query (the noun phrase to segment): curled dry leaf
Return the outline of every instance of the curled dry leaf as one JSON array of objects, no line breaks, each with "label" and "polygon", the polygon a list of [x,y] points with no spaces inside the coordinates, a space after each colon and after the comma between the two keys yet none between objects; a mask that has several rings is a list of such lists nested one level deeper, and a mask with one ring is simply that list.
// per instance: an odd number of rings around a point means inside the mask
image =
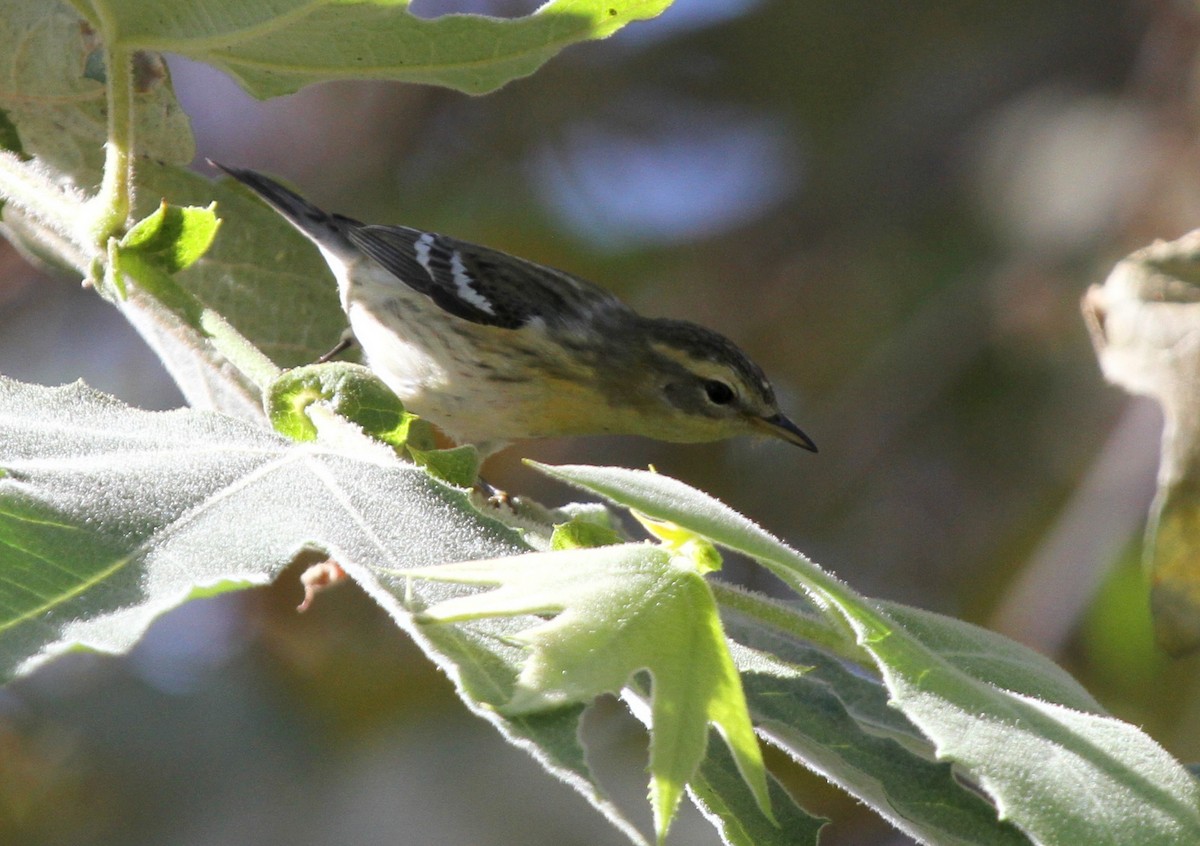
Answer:
[{"label": "curled dry leaf", "polygon": [[1103,285],[1092,285],[1082,301],[1083,312],[1104,374],[1111,381],[1133,393],[1154,397],[1161,405],[1165,417],[1157,494],[1152,505],[1146,543],[1146,559],[1151,581],[1151,601],[1158,643],[1176,656],[1200,648],[1200,233],[1199,229],[1173,242],[1158,242],[1135,252],[1117,264]]}]

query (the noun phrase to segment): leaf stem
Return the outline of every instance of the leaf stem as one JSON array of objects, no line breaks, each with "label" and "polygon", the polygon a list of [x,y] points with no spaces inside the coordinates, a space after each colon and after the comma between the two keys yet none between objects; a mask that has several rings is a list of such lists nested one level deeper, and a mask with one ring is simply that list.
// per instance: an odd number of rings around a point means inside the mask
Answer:
[{"label": "leaf stem", "polygon": [[832,624],[829,617],[805,613],[792,606],[740,587],[713,580],[708,581],[719,604],[724,608],[730,609],[770,627],[822,647],[842,658],[874,672],[878,669],[875,663],[857,643],[853,632],[848,629]]},{"label": "leaf stem", "polygon": [[105,165],[99,194],[89,203],[92,207],[91,226],[94,243],[101,244],[124,230],[131,212],[132,200],[134,134],[133,107],[133,66],[131,54],[123,48],[106,41],[107,141],[105,147]]},{"label": "leaf stem", "polygon": [[204,308],[200,315],[200,327],[212,340],[215,347],[238,371],[242,375],[249,379],[261,393],[265,393],[271,382],[280,375],[281,370],[249,340],[239,332],[223,317],[212,309]]},{"label": "leaf stem", "polygon": [[[75,251],[89,254],[94,252],[94,246],[77,225],[84,199],[82,195],[64,189],[32,162],[26,162],[12,152],[0,150],[0,197],[16,206],[70,242]],[[80,264],[75,258],[63,256],[76,264]]]}]

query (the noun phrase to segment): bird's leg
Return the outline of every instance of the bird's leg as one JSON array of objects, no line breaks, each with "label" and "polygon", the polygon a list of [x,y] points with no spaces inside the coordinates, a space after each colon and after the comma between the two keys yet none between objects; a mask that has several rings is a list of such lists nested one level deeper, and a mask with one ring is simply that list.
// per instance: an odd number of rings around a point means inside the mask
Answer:
[{"label": "bird's leg", "polygon": [[507,492],[494,486],[481,477],[477,479],[476,485],[485,497],[488,504],[495,507],[499,507],[510,504],[510,496]]},{"label": "bird's leg", "polygon": [[347,328],[343,332],[339,340],[335,346],[326,353],[318,358],[316,363],[321,364],[327,363],[336,356],[350,348],[357,343],[351,329]]}]

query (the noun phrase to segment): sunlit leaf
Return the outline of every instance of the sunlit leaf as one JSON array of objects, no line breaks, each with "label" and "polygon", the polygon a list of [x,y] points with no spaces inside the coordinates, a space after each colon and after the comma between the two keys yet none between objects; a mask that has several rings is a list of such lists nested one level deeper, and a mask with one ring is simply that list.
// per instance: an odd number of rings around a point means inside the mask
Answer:
[{"label": "sunlit leaf", "polygon": [[[749,644],[755,650],[733,649],[753,717],[762,735],[800,764],[816,772],[866,804],[899,829],[920,842],[964,846],[1022,846],[1030,841],[1012,825],[997,823],[995,808],[978,792],[962,782],[951,763],[935,761],[933,746],[910,721],[888,702],[888,693],[880,680],[754,618],[734,612],[723,613],[728,634],[738,644]],[[804,666],[804,672],[780,670],[771,662]]]},{"label": "sunlit leaf", "polygon": [[324,402],[335,412],[357,424],[369,435],[394,446],[404,446],[412,415],[406,413],[398,398],[368,369],[360,365],[341,363],[328,363],[284,370],[267,391],[267,413],[276,430],[297,441],[315,440],[318,429],[307,413],[308,407],[315,402]]},{"label": "sunlit leaf", "polygon": [[648,670],[652,679],[651,799],[660,838],[665,835],[682,793],[704,756],[709,724],[718,727],[761,809],[769,815],[765,773],[737,673],[727,649],[712,594],[694,562],[656,546],[629,544],[588,549],[534,554],[493,561],[446,565],[412,572],[415,576],[475,585],[497,586],[495,590],[449,600],[427,609],[426,619],[447,622],[498,616],[548,614],[552,617],[511,636],[530,650],[511,700],[501,707],[506,714],[520,714],[556,708],[621,690],[637,671]]},{"label": "sunlit leaf", "polygon": [[[378,597],[369,568],[385,565],[397,568],[518,551],[522,548],[511,531],[477,518],[463,498],[432,482],[424,471],[398,461],[385,465],[311,445],[296,445],[267,430],[226,417],[187,410],[153,413],[130,409],[81,385],[49,390],[0,379],[0,559],[5,577],[0,583],[0,654],[6,675],[42,655],[78,644],[106,651],[126,650],[152,619],[206,584],[265,584],[305,546],[323,548]],[[387,502],[406,502],[405,509],[381,508]]]},{"label": "sunlit leaf", "polygon": [[435,476],[458,487],[465,488],[472,487],[477,481],[482,460],[478,451],[473,445],[466,445],[445,449],[422,450],[412,446],[408,447],[408,453],[417,464],[425,468]]},{"label": "sunlit leaf", "polygon": [[[400,461],[392,452],[318,404],[310,412],[319,420],[320,442],[297,445],[261,425],[196,410],[145,413],[80,385],[53,389],[0,379],[0,660],[5,678],[73,646],[121,652],[135,642],[154,618],[191,598],[268,582],[303,548],[322,548],[411,635],[455,683],[465,705],[581,794],[636,843],[644,840],[604,793],[587,766],[579,734],[582,707],[504,717],[493,707],[512,698],[523,652],[505,641],[516,630],[507,619],[424,629],[413,624],[406,602],[429,604],[458,595],[464,588],[432,583],[415,586],[404,574],[407,567],[525,551],[516,533],[476,512],[465,495],[437,483],[423,470]],[[330,430],[339,425],[348,431],[343,438]]]},{"label": "sunlit leaf", "polygon": [[555,526],[551,539],[551,549],[556,550],[583,549],[619,544],[623,539],[616,531],[609,526],[602,525],[587,519],[576,518]]},{"label": "sunlit leaf", "polygon": [[156,211],[133,226],[120,241],[119,248],[126,254],[137,253],[151,259],[167,273],[175,273],[190,266],[206,252],[215,238],[219,224],[214,203],[205,208],[171,206],[164,201]]},{"label": "sunlit leaf", "polygon": [[[90,189],[98,183],[107,137],[106,94],[101,62],[101,78],[85,73],[84,58],[91,55],[99,56],[97,35],[68,4],[54,0],[6,0],[0,19],[0,75],[7,81],[0,89],[0,104],[19,139],[20,149],[61,178],[73,179],[78,187]],[[186,166],[196,153],[188,119],[175,98],[162,57],[145,55],[138,57],[137,88],[133,91],[135,151],[161,162]]]},{"label": "sunlit leaf", "polygon": [[551,0],[532,14],[508,19],[456,13],[425,20],[409,13],[406,1],[374,0],[350,3],[328,0],[156,0],[150,15],[144,0],[78,0],[79,9],[96,30],[128,50],[144,49],[185,55],[223,69],[255,96],[264,98],[293,92],[307,84],[334,79],[384,79],[447,86],[471,93],[484,93],[533,72],[565,47],[578,42],[606,37],[630,22],[657,16],[671,0]]},{"label": "sunlit leaf", "polygon": [[1044,658],[1020,646],[966,624],[925,613],[870,602],[725,505],[677,481],[654,474],[623,469],[573,466],[542,469],[552,475],[660,519],[668,520],[753,557],[795,589],[850,625],[878,668],[893,703],[932,741],[938,759],[955,762],[995,803],[1000,818],[1011,822],[1037,842],[1120,845],[1136,842],[1188,845],[1200,841],[1200,786],[1182,766],[1136,727],[1096,712],[1089,696]]}]

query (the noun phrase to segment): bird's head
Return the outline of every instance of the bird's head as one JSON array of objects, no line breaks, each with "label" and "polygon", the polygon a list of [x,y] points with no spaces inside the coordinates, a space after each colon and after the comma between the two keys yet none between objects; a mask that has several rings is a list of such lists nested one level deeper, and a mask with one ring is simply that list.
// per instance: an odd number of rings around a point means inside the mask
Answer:
[{"label": "bird's head", "polygon": [[815,443],[780,411],[773,387],[759,367],[729,339],[701,326],[683,321],[641,318],[623,343],[626,351],[619,362],[607,362],[601,367],[609,375],[608,394],[616,415],[627,420],[622,429],[662,440],[680,442],[706,442],[742,435],[768,435],[816,452]]}]

